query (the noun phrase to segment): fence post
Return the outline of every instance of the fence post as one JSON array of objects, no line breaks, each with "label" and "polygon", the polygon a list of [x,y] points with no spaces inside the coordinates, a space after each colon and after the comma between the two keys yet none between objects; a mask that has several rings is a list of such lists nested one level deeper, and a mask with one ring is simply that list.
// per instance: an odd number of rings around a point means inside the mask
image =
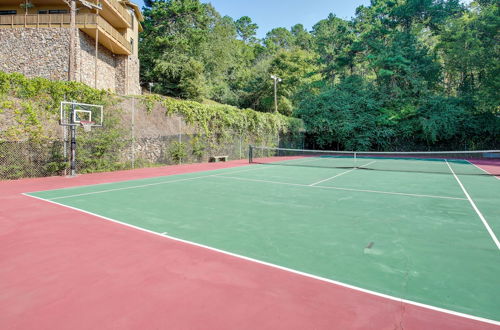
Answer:
[{"label": "fence post", "polygon": [[[182,119],[180,115],[179,117],[179,133],[178,137],[179,147],[180,149],[182,146]],[[182,160],[180,156],[179,159],[179,164],[182,164]]]},{"label": "fence post", "polygon": [[243,135],[240,131],[239,147],[239,159],[243,159],[242,145],[243,141]]}]

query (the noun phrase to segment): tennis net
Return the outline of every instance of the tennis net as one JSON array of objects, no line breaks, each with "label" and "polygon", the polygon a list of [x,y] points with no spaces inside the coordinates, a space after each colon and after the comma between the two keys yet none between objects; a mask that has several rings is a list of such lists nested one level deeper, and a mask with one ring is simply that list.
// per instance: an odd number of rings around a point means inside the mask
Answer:
[{"label": "tennis net", "polygon": [[323,167],[383,171],[392,171],[411,172],[471,175],[500,176],[500,150],[474,151],[451,151],[429,152],[359,152],[292,149],[249,146],[249,163],[286,166]]}]

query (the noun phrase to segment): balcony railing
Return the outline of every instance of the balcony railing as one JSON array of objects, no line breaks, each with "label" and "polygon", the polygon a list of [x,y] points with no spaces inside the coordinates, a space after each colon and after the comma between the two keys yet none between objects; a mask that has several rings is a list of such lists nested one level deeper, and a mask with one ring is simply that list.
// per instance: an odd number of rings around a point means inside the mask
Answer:
[{"label": "balcony railing", "polygon": [[132,18],[129,12],[121,5],[119,3],[117,0],[103,0],[106,2],[118,12],[128,23],[130,26],[132,23]]},{"label": "balcony railing", "polygon": [[[0,16],[0,28],[12,27],[70,27],[70,14],[43,14],[41,15],[10,15]],[[114,27],[101,17],[94,14],[76,14],[76,27],[84,30],[87,29],[97,28],[109,35],[113,39],[131,53],[132,46],[121,33],[117,31]]]},{"label": "balcony railing", "polygon": [[131,45],[121,33],[117,31],[114,27],[101,17],[100,16],[92,15],[85,15],[95,18],[98,26],[102,28],[103,30],[116,40],[122,45],[126,47],[129,52],[133,51],[132,50],[132,46]]}]

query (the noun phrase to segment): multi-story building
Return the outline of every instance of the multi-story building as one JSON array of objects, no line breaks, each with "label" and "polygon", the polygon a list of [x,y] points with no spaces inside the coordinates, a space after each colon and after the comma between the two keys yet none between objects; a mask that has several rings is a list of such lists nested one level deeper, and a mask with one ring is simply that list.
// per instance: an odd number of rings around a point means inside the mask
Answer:
[{"label": "multi-story building", "polygon": [[71,28],[70,1],[60,0],[0,0],[0,71],[11,72],[19,72],[30,77],[43,77],[55,80],[75,80],[96,88],[112,90],[120,94],[140,94],[138,47],[138,34],[142,29],[143,17],[137,5],[128,0],[98,0],[76,1],[75,38],[74,46],[70,48]]}]

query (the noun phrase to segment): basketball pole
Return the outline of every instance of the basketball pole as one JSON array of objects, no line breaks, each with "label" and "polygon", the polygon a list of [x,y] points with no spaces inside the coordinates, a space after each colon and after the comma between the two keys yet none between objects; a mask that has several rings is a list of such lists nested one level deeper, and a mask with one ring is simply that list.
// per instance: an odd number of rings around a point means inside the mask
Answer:
[{"label": "basketball pole", "polygon": [[71,158],[70,163],[71,173],[71,177],[77,176],[76,175],[76,126],[74,122],[74,117],[75,107],[74,100],[71,106],[71,116],[70,120],[71,124],[70,126],[71,132],[71,142],[70,146]]}]

